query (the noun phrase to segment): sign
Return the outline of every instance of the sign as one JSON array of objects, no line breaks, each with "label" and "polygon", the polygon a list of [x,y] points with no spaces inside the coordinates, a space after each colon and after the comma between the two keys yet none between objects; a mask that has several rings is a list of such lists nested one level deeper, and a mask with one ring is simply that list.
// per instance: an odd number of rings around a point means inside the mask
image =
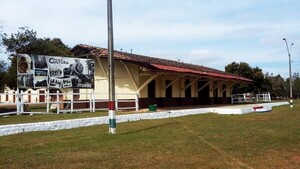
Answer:
[{"label": "sign", "polygon": [[39,55],[17,54],[17,78],[18,88],[94,88],[94,59],[86,59],[66,57],[49,56]]}]

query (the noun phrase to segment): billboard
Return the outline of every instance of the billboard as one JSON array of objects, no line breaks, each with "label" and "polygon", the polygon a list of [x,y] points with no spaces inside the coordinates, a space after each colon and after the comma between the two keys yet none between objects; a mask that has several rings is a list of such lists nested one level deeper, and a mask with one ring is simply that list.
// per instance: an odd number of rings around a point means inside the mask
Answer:
[{"label": "billboard", "polygon": [[18,88],[66,88],[94,88],[94,59],[86,59],[66,57],[50,56],[39,55],[17,54],[17,78]]}]

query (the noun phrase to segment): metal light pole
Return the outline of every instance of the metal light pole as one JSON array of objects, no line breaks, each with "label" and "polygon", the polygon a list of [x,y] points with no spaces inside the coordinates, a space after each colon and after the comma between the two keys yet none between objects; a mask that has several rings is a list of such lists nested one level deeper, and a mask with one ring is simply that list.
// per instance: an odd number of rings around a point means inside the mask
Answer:
[{"label": "metal light pole", "polygon": [[109,133],[112,134],[116,134],[116,122],[115,103],[115,86],[114,67],[114,52],[113,33],[113,24],[112,5],[112,0],[107,0],[107,10],[108,30],[108,52],[109,76],[109,101],[108,105],[109,113]]},{"label": "metal light pole", "polygon": [[[286,39],[287,38],[283,38],[284,42],[285,41],[287,49],[289,60],[289,74],[290,82],[289,80],[290,84],[289,84],[290,86],[290,108],[293,108],[293,101],[292,88],[292,84],[291,69],[291,56],[288,43]],[[292,42],[291,45],[294,45]]]}]

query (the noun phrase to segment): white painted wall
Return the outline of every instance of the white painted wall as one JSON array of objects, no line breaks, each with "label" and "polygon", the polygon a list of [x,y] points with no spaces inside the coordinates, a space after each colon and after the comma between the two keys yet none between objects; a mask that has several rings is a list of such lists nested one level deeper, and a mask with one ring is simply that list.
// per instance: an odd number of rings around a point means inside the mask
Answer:
[{"label": "white painted wall", "polygon": [[[121,62],[117,60],[115,62],[115,90],[117,94],[119,94],[118,98],[121,99],[134,99],[137,90],[136,83],[139,87],[140,82],[139,79],[139,66],[137,65],[126,62]],[[95,85],[94,92],[96,93],[95,97],[98,99],[107,99],[108,97],[108,60],[105,58],[99,58],[100,64],[97,59],[93,58],[95,59]],[[90,93],[94,90],[90,89],[82,89],[81,88],[80,93]],[[84,95],[80,95],[80,99],[84,99],[85,100],[90,98],[90,94],[86,94]],[[125,67],[125,63],[129,69],[129,73]],[[130,73],[132,75],[133,79],[130,78],[132,77],[128,74]],[[135,82],[132,81],[134,80]]]},{"label": "white painted wall", "polygon": [[[6,88],[4,91],[4,93],[0,93],[0,102],[10,104],[8,103],[13,103],[15,95],[17,92],[17,91],[9,89],[10,88]],[[40,101],[40,99],[38,95],[36,94],[39,94],[39,91],[45,91],[45,89],[38,89],[36,90],[30,89],[26,90],[22,90],[24,94],[24,98],[23,96],[24,102],[29,102],[29,100],[28,93],[31,92],[31,103],[35,103]],[[6,96],[8,96],[8,100],[6,100]],[[46,100],[46,95],[45,98]]]}]

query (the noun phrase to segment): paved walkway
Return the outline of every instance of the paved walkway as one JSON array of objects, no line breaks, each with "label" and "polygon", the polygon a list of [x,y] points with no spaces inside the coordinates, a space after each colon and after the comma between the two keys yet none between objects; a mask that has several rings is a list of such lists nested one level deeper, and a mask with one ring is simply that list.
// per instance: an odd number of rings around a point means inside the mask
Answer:
[{"label": "paved walkway", "polygon": [[[269,111],[273,108],[271,107],[285,105],[289,104],[288,102],[284,101],[280,102],[270,102],[266,103],[246,104],[238,104],[218,105],[213,105],[193,106],[186,106],[170,107],[158,108],[157,111],[159,112],[168,111],[173,110],[171,111],[177,110],[181,110],[186,109],[184,110],[201,109],[208,109],[215,113],[222,114],[241,114],[250,113],[260,109],[266,109]],[[138,112],[148,112],[148,109],[142,109]]]}]

